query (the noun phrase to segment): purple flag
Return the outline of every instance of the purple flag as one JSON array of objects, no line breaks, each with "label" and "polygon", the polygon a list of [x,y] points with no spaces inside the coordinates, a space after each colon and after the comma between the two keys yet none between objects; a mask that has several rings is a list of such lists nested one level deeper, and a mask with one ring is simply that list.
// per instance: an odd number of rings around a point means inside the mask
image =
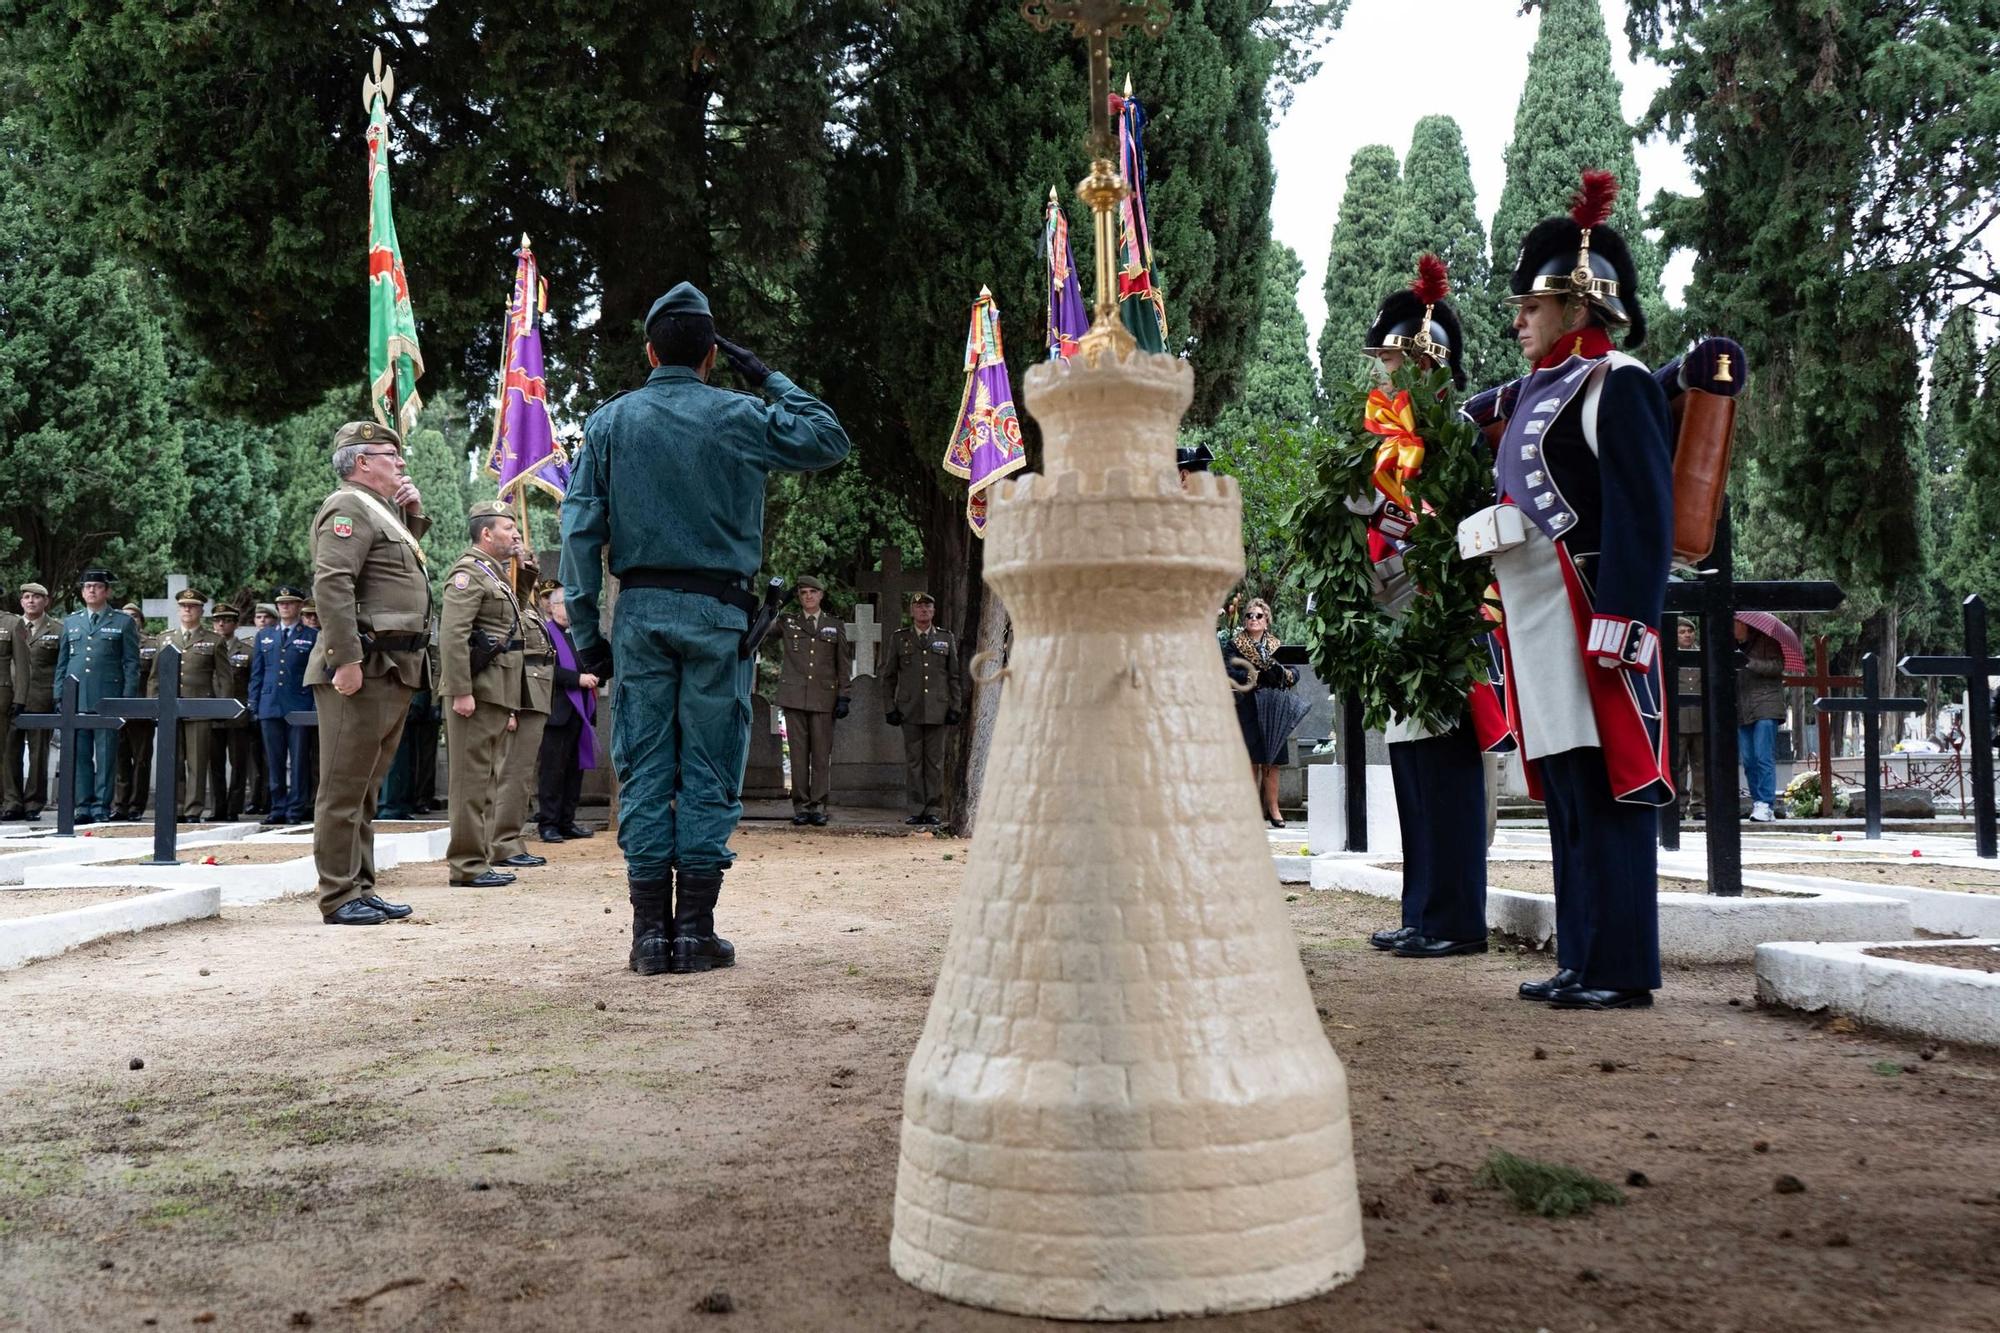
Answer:
[{"label": "purple flag", "polygon": [[987,489],[1003,477],[1026,466],[1025,449],[1003,351],[997,307],[989,289],[983,288],[972,310],[965,360],[966,389],[943,463],[945,470],[968,481],[967,519],[975,536],[983,537],[986,524]]},{"label": "purple flag", "polygon": [[1079,341],[1088,330],[1089,322],[1076,273],[1067,217],[1052,186],[1045,212],[1043,247],[1047,264],[1048,358],[1067,360],[1077,352]]},{"label": "purple flag", "polygon": [[524,235],[503,336],[502,377],[493,442],[487,466],[488,474],[497,480],[500,499],[514,501],[522,482],[534,485],[560,502],[570,481],[567,457],[555,442],[544,373],[540,318],[547,308],[546,285],[539,277],[536,261]]}]

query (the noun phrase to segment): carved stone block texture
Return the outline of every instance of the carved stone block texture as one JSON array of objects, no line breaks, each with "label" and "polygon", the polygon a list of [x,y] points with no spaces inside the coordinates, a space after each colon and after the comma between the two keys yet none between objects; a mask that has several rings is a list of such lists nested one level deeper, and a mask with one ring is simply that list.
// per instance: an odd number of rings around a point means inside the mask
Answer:
[{"label": "carved stone block texture", "polygon": [[908,1069],[891,1256],[896,1272],[918,1287],[967,1304],[1050,1317],[1121,1320],[1272,1307],[1323,1292],[1357,1274],[1364,1259],[1344,1073],[1321,1028],[1284,906],[1212,628],[1216,606],[1244,569],[1235,482],[1198,473],[1184,493],[1172,465],[1175,430],[1191,396],[1192,370],[1176,358],[1138,354],[1123,362],[1042,364],[1028,372],[1026,402],[1044,428],[1046,472],[1001,483],[991,513],[985,574],[1014,617],[1014,638],[967,877],[921,1040]]}]

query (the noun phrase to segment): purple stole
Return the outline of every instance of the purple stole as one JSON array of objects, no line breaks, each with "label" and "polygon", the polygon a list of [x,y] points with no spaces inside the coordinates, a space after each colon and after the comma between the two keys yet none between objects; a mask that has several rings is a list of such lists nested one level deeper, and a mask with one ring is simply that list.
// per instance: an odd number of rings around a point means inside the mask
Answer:
[{"label": "purple stole", "polygon": [[[595,692],[583,689],[579,684],[566,687],[566,693],[574,709],[583,722],[579,732],[578,749],[580,767],[587,770],[596,768],[595,717]],[[566,631],[551,620],[547,625],[559,667],[573,673],[578,670],[576,658]]]}]

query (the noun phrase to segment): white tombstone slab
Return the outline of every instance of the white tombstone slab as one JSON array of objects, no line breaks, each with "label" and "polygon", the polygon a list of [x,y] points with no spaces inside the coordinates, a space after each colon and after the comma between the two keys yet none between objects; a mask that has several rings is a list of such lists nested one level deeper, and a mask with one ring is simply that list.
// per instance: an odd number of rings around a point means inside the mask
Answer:
[{"label": "white tombstone slab", "polygon": [[876,675],[876,652],[882,638],[882,626],[875,621],[875,608],[871,605],[863,603],[856,606],[853,621],[846,624],[845,629],[849,640],[855,649],[852,661],[851,678]]},{"label": "white tombstone slab", "polygon": [[[1316,764],[1307,767],[1308,850],[1314,855],[1343,852],[1346,848],[1347,828],[1344,768],[1338,764]],[[1386,765],[1368,765],[1366,778],[1367,794],[1367,848],[1369,856],[1394,856],[1401,855],[1400,826],[1391,769]]]}]

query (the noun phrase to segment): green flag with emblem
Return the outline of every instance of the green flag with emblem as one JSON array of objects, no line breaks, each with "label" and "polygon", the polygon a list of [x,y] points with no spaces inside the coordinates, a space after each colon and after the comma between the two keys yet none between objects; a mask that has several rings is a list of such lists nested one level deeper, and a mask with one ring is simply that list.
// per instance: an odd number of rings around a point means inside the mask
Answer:
[{"label": "green flag with emblem", "polygon": [[393,219],[390,194],[388,105],[394,90],[393,70],[385,71],[379,49],[375,52],[373,76],[364,78],[364,100],[369,112],[367,137],[370,202],[368,275],[370,294],[369,356],[370,402],[377,420],[394,426],[407,439],[421,409],[421,399],[414,386],[424,369],[408,282]]}]

